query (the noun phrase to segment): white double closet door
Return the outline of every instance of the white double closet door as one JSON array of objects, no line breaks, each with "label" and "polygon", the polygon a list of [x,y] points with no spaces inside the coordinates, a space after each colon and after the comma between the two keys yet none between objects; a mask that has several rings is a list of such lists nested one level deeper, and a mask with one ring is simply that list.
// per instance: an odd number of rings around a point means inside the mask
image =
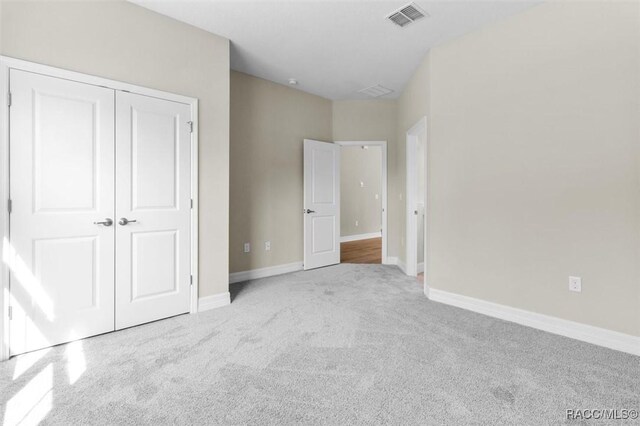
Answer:
[{"label": "white double closet door", "polygon": [[190,308],[191,135],[190,131],[191,109],[190,105],[13,69],[10,73],[10,194],[11,202],[9,251],[10,279],[10,355],[17,354],[188,312]]}]

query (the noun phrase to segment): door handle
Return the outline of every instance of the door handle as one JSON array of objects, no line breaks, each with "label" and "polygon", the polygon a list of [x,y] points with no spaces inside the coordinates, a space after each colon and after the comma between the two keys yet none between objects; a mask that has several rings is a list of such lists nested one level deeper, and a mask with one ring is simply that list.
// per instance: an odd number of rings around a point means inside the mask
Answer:
[{"label": "door handle", "polygon": [[306,209],[306,213],[308,214],[312,213],[316,213],[314,210]]},{"label": "door handle", "polygon": [[99,225],[110,226],[113,224],[113,220],[109,218],[107,218],[103,221],[100,221],[94,222],[94,224]]},{"label": "door handle", "polygon": [[128,224],[129,223],[133,223],[138,221],[136,220],[129,220],[126,218],[121,218],[119,222],[118,223],[122,226],[124,226]]}]

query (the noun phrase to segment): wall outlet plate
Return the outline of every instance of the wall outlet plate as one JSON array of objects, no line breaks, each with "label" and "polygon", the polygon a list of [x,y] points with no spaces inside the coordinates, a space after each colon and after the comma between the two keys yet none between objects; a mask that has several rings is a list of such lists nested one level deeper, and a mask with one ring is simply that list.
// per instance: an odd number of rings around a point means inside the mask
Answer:
[{"label": "wall outlet plate", "polygon": [[575,292],[581,292],[581,279],[580,277],[570,276],[569,279],[569,290]]},{"label": "wall outlet plate", "polygon": [[271,243],[270,241],[266,241],[265,244],[265,251],[270,251],[271,247]]},{"label": "wall outlet plate", "polygon": [[250,251],[250,243],[244,243],[244,253],[249,253]]}]

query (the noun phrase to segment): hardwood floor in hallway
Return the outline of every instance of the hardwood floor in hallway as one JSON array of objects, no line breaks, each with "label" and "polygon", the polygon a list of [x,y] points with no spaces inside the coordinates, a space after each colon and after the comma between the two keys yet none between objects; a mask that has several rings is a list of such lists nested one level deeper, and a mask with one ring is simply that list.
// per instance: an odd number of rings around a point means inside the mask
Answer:
[{"label": "hardwood floor in hallway", "polygon": [[382,244],[382,238],[380,237],[376,238],[341,243],[341,263],[370,264],[381,264]]}]

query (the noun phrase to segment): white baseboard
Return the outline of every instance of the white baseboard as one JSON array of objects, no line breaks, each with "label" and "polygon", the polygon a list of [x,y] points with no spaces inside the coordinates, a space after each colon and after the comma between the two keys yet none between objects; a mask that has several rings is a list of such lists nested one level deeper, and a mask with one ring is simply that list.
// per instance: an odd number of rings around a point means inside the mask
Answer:
[{"label": "white baseboard", "polygon": [[[403,273],[407,274],[407,270],[406,263],[402,260],[397,257],[393,257],[389,256],[388,258],[387,256],[387,262],[384,264],[392,265],[396,265]],[[425,272],[424,271],[424,261],[423,263],[419,263],[417,266],[417,273]]]},{"label": "white baseboard", "polygon": [[391,265],[396,265],[402,272],[406,274],[406,266],[405,262],[394,256],[388,256],[387,258],[387,262],[384,264]]},{"label": "white baseboard", "polygon": [[370,233],[362,234],[347,236],[341,236],[340,238],[340,242],[346,242],[362,240],[376,238],[381,238],[382,236],[381,232],[373,232],[375,233]]},{"label": "white baseboard", "polygon": [[285,264],[262,268],[232,273],[229,276],[229,283],[235,283],[255,279],[263,278],[298,271],[303,269],[303,262],[295,262],[293,263]]},{"label": "white baseboard", "polygon": [[403,260],[399,259],[397,261],[397,265],[406,276],[407,272],[406,264]]},{"label": "white baseboard", "polygon": [[438,302],[527,326],[589,343],[640,356],[640,338],[626,334],[588,325],[524,310],[452,293],[441,290],[431,288],[427,290],[429,299]]},{"label": "white baseboard", "polygon": [[229,305],[231,303],[230,298],[230,292],[221,293],[209,296],[202,297],[198,299],[198,312],[201,312],[225,306]]}]

